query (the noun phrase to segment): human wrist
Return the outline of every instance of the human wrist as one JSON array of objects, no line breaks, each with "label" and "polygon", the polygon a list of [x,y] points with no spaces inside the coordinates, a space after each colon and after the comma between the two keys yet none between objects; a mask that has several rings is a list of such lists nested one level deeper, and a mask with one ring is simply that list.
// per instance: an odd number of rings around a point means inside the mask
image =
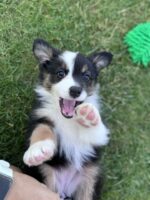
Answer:
[{"label": "human wrist", "polygon": [[2,200],[6,198],[7,194],[11,187],[13,180],[13,172],[11,168],[10,170],[10,164],[7,162],[3,160],[0,160],[0,188],[1,186],[0,191],[0,200]]},{"label": "human wrist", "polygon": [[20,187],[22,187],[21,182],[21,181],[23,174],[19,172],[13,170],[13,181],[11,186],[4,200],[12,200],[21,199],[21,195],[23,194],[20,194]]}]

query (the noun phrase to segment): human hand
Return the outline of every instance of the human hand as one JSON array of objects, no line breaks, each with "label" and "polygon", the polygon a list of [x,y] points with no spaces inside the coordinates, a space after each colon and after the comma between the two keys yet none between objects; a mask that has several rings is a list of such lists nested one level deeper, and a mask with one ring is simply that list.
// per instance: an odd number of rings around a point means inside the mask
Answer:
[{"label": "human hand", "polygon": [[33,178],[27,175],[14,171],[13,182],[9,191],[5,199],[6,200],[60,200],[59,195],[54,193],[48,189],[45,185],[39,182]]}]

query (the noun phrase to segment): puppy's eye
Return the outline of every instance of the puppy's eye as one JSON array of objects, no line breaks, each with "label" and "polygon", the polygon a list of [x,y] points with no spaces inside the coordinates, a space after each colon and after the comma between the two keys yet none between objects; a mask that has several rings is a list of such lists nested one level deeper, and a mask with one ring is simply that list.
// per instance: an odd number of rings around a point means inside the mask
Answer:
[{"label": "puppy's eye", "polygon": [[57,71],[56,74],[57,78],[60,80],[65,77],[66,73],[62,68],[61,70]]},{"label": "puppy's eye", "polygon": [[83,78],[86,80],[84,81],[88,81],[87,82],[91,80],[91,74],[88,72],[84,73],[83,74]]}]

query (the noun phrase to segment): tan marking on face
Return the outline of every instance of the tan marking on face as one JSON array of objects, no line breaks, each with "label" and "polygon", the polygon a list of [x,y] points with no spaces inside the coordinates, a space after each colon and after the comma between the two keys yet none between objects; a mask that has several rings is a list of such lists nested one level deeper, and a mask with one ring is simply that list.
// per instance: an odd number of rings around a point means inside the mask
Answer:
[{"label": "tan marking on face", "polygon": [[94,186],[96,182],[97,179],[95,178],[98,176],[99,172],[99,167],[94,165],[89,165],[84,168],[83,176],[83,180],[82,180],[80,185],[79,186],[75,195],[75,199],[78,200],[92,200],[94,190]]},{"label": "tan marking on face", "polygon": [[62,68],[64,69],[68,69],[66,64],[62,61]]},{"label": "tan marking on face", "polygon": [[44,88],[46,88],[48,90],[52,89],[51,88],[50,75],[50,74],[45,73],[44,75],[44,79],[43,84]]},{"label": "tan marking on face", "polygon": [[51,129],[50,130],[49,126],[42,124],[41,124],[37,126],[32,133],[31,137],[30,138],[30,145],[31,145],[37,142],[44,140],[50,139],[54,141],[55,141],[55,136]]},{"label": "tan marking on face", "polygon": [[87,92],[90,97],[93,93],[95,89],[95,85],[94,81],[92,81],[90,86],[88,87],[87,88]]},{"label": "tan marking on face", "polygon": [[88,70],[88,66],[86,65],[85,64],[82,68],[82,71],[80,72],[84,73]]},{"label": "tan marking on face", "polygon": [[60,64],[60,68],[67,69],[68,69],[68,67],[62,58],[59,57]]}]

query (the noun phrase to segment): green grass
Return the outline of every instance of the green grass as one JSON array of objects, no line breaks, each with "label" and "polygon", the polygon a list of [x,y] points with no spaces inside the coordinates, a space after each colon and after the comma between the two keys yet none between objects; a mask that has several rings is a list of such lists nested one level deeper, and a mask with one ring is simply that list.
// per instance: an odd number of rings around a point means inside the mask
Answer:
[{"label": "green grass", "polygon": [[69,49],[75,51],[80,51],[86,55],[96,50],[103,49],[110,50],[114,55],[113,65],[107,70],[102,71],[99,79],[101,84],[101,92],[103,103],[103,115],[111,131],[111,139],[110,143],[105,149],[103,159],[104,166],[106,174],[106,180],[103,195],[103,199],[108,200],[150,200],[150,106],[150,68],[145,69],[132,63],[126,48],[123,43],[123,36],[136,24],[150,20],[150,2],[145,0],[118,0],[114,1],[110,0],[81,0],[83,1],[64,0],[60,1],[56,0],[31,0],[4,0],[0,2],[0,106],[0,158],[9,160],[13,164],[21,166],[23,149],[25,126],[27,122],[27,116],[31,108],[33,97],[33,88],[35,84],[38,71],[36,64],[31,52],[33,39],[37,37],[41,37],[50,41],[53,46],[64,49]]}]

